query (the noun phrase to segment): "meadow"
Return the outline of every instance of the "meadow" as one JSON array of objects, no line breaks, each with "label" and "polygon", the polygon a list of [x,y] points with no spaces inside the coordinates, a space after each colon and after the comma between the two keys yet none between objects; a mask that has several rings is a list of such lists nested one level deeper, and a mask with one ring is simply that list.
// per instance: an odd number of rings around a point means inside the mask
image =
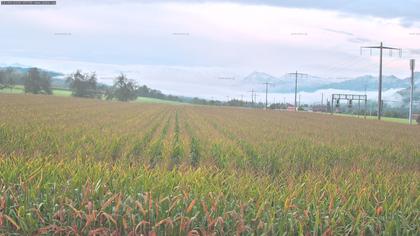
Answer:
[{"label": "meadow", "polygon": [[[404,118],[388,117],[384,117],[384,116],[380,119],[383,121],[391,122],[395,122],[403,124],[409,124],[409,122],[408,118]],[[362,115],[351,114],[339,113],[334,113],[334,115],[341,116],[345,116],[357,118],[362,118],[363,120],[364,116]],[[371,116],[367,115],[366,118],[367,119],[376,120],[377,118],[377,116]],[[416,124],[416,122],[414,118],[413,120],[413,124]]]},{"label": "meadow", "polygon": [[[145,97],[139,97],[135,100],[142,103],[156,103],[171,104],[175,105],[180,104],[189,104],[175,101],[159,99],[155,98]],[[16,85],[10,88],[0,89],[0,94],[25,94],[24,87],[21,85]],[[68,97],[72,96],[72,94],[71,90],[64,88],[52,88],[52,95],[57,96],[63,96]]]},{"label": "meadow", "polygon": [[420,126],[311,113],[282,112],[248,109],[147,103],[122,103],[54,96],[11,94],[0,94],[0,234],[19,235],[266,235],[420,235]]},{"label": "meadow", "polygon": [[[4,93],[9,94],[23,94],[25,93],[24,86],[20,85],[15,85],[14,87],[8,88],[0,89],[0,94]],[[67,89],[61,88],[52,88],[52,94],[56,96],[71,96],[71,91]]]}]

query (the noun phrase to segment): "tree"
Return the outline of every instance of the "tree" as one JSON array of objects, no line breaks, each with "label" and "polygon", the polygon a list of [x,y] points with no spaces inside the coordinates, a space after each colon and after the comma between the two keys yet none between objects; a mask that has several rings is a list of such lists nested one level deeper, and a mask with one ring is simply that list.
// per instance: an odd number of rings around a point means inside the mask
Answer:
[{"label": "tree", "polygon": [[48,73],[41,72],[36,68],[30,68],[25,78],[24,83],[24,87],[25,93],[42,94],[52,94],[51,85],[51,78],[46,74]]},{"label": "tree", "polygon": [[6,80],[6,74],[5,70],[0,70],[0,89],[3,89],[7,87]]},{"label": "tree", "polygon": [[0,89],[11,88],[15,85],[14,75],[14,71],[13,68],[9,67],[8,68],[4,70],[5,69],[0,70]]},{"label": "tree", "polygon": [[110,99],[114,99],[114,98],[120,101],[128,101],[135,100],[137,97],[137,86],[135,82],[131,80],[130,80],[123,74],[122,74],[116,78],[113,87],[109,89],[106,93],[106,98],[110,100]]},{"label": "tree", "polygon": [[89,74],[84,74],[79,70],[77,70],[77,71],[66,78],[66,82],[68,83],[70,88],[72,92],[72,96],[78,97],[91,98],[100,97],[100,93],[97,87],[97,78],[95,73]]}]

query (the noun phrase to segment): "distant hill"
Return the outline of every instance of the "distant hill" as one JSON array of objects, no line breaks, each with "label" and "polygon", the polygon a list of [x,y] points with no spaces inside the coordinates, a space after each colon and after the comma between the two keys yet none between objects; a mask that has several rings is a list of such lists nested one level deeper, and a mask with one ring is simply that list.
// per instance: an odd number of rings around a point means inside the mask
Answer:
[{"label": "distant hill", "polygon": [[[415,75],[415,88],[413,96],[415,102],[416,101],[420,101],[420,72],[416,72]],[[402,90],[397,93],[402,96],[403,100],[403,101],[408,102],[409,100],[409,98],[410,90],[408,86],[407,88]],[[407,84],[409,80],[407,77]]]},{"label": "distant hill", "polygon": [[[138,95],[142,101],[157,102],[154,100],[162,100],[167,101],[173,103],[179,102],[196,103],[205,103],[207,100],[202,100],[192,97],[181,97],[170,95],[165,94],[158,90],[149,88],[145,85],[138,87],[137,91]],[[46,74],[51,77],[51,88],[58,90],[70,90],[69,86],[66,81],[66,75],[60,72],[53,71],[47,70],[40,68],[36,68],[41,72]],[[32,67],[18,64],[8,65],[4,65],[0,64],[0,70],[11,69],[13,70],[12,74],[15,75],[13,79],[16,85],[23,85],[25,76]],[[97,87],[106,88],[111,86],[103,83],[97,82]]]},{"label": "distant hill", "polygon": [[[342,79],[342,81],[331,82],[331,80],[319,77],[309,75],[305,77],[299,77],[298,82],[298,91],[312,92],[323,89],[334,89],[358,91],[376,91],[378,87],[378,76],[366,75],[354,78]],[[241,85],[256,88],[259,92],[264,90],[263,82],[269,82],[275,85],[269,90],[273,92],[286,93],[294,92],[295,81],[293,75],[285,75],[281,77],[276,77],[263,72],[254,72],[240,80]],[[401,79],[393,75],[383,77],[383,90],[407,88],[409,87],[409,78]],[[420,72],[415,72],[415,81],[416,85],[420,85]]]},{"label": "distant hill", "polygon": [[[38,68],[41,72],[46,73],[50,78],[51,76],[51,83],[52,87],[57,88],[68,88],[68,86],[65,81],[64,76],[64,74],[59,72],[47,70],[39,68]],[[10,66],[0,66],[0,70],[9,68],[13,70],[13,72],[17,74],[15,81],[18,84],[23,84],[23,75],[24,75],[28,72],[31,67],[29,67],[21,65],[14,65]]]},{"label": "distant hill", "polygon": [[[9,68],[13,69],[15,72],[22,73],[27,73],[31,67],[15,66],[0,66],[0,69],[4,69]],[[65,74],[58,72],[46,70],[39,68],[37,68],[41,71],[45,73],[51,77],[65,76],[63,75]]]},{"label": "distant hill", "polygon": [[[280,77],[276,77],[263,72],[254,72],[241,80],[238,85],[251,87],[261,91],[265,89],[264,84],[262,84],[267,82],[272,83],[270,91],[273,92],[277,92],[281,93],[283,92],[287,93],[289,92],[293,92],[295,87],[295,76],[287,74]],[[299,91],[314,91],[318,88],[328,83],[327,80],[319,77],[308,75],[309,76],[299,77],[298,82],[298,87]]]},{"label": "distant hill", "polygon": [[[42,69],[43,68],[38,68],[41,72],[46,73],[50,78],[51,76],[51,86],[54,88],[60,88],[67,89],[70,87],[69,86],[66,82],[66,76],[65,74],[60,72]],[[22,76],[28,72],[30,68],[32,68],[33,67],[17,64],[9,66],[0,66],[0,70],[9,68],[13,69],[14,72],[18,74],[16,81],[17,84],[23,84],[22,77]],[[108,85],[98,82],[98,85],[107,87]]]},{"label": "distant hill", "polygon": [[[408,102],[409,101],[409,97],[410,91],[409,89],[406,89],[399,91],[398,94],[401,95],[404,102]],[[414,101],[420,101],[420,88],[416,88],[414,91],[413,97]]]},{"label": "distant hill", "polygon": [[[358,91],[364,91],[365,89],[368,91],[373,91],[378,89],[378,76],[364,75],[366,76],[361,76],[356,78],[347,80],[340,82],[327,84],[317,89],[338,89]],[[409,86],[408,80],[404,79],[400,79],[395,76],[391,75],[392,76],[384,76],[383,79],[382,86],[384,90],[400,88],[405,88]]]},{"label": "distant hill", "polygon": [[262,72],[255,71],[244,78],[243,77],[242,82],[253,84],[261,84],[267,82],[272,83],[276,81],[277,79],[277,78],[266,73]]}]

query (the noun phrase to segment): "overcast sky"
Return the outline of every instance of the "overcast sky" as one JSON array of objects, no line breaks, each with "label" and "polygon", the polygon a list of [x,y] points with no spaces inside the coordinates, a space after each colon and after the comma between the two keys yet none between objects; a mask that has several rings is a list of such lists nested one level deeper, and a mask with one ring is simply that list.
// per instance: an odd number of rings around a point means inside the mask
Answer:
[{"label": "overcast sky", "polygon": [[360,56],[360,46],[378,45],[382,40],[386,46],[403,48],[403,58],[398,58],[395,53],[392,58],[386,53],[384,73],[407,77],[409,73],[408,58],[420,58],[420,15],[417,11],[420,7],[420,1],[416,0],[397,1],[393,0],[331,0],[323,1],[301,0],[290,0],[200,1],[151,1],[75,0],[63,1],[57,0],[57,6],[0,6],[0,63],[6,64],[10,63],[33,64],[66,70],[74,70],[78,62],[93,65],[115,65],[127,69],[140,68],[150,66],[154,68],[182,68],[224,71],[229,74],[245,75],[254,71],[262,71],[277,76],[296,70],[324,77],[343,77],[370,74],[376,75],[378,70],[378,59],[376,51],[371,57],[368,49]]}]

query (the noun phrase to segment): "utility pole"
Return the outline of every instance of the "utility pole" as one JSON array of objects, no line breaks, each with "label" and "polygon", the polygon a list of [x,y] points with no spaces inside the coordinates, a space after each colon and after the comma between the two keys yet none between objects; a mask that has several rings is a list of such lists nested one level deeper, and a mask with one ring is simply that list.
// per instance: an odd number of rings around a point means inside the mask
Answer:
[{"label": "utility pole", "polygon": [[297,97],[298,81],[298,77],[305,77],[309,76],[307,74],[299,73],[298,72],[297,70],[295,73],[287,73],[290,75],[294,75],[295,77],[295,98],[294,105],[297,112],[298,110],[297,105],[298,107],[297,101]]},{"label": "utility pole", "polygon": [[409,114],[409,124],[412,125],[412,117],[413,103],[414,85],[414,77],[415,63],[415,59],[411,59],[410,62],[411,76],[410,85],[411,83],[410,90],[410,97]]},{"label": "utility pole", "polygon": [[268,103],[268,85],[270,85],[273,83],[266,82],[264,83],[262,83],[266,85],[266,89],[265,94],[266,92],[265,101],[265,109],[267,109]]},{"label": "utility pole", "polygon": [[255,90],[253,89],[250,91],[248,92],[251,92],[251,103],[254,104],[254,94]]},{"label": "utility pole", "polygon": [[378,95],[378,120],[381,120],[382,110],[382,81],[383,55],[383,49],[388,49],[389,51],[390,56],[392,56],[392,51],[395,50],[399,51],[399,55],[401,58],[402,54],[402,49],[400,48],[384,47],[382,41],[379,46],[375,46],[361,47],[360,50],[362,55],[362,49],[367,48],[371,50],[374,49],[379,49],[380,51],[380,57],[379,72],[379,76]]},{"label": "utility pole", "polygon": [[331,107],[329,100],[327,96],[326,112],[329,112],[330,107],[329,109],[330,105]]},{"label": "utility pole", "polygon": [[298,107],[300,107],[301,103],[301,95],[299,93],[299,98]]}]

